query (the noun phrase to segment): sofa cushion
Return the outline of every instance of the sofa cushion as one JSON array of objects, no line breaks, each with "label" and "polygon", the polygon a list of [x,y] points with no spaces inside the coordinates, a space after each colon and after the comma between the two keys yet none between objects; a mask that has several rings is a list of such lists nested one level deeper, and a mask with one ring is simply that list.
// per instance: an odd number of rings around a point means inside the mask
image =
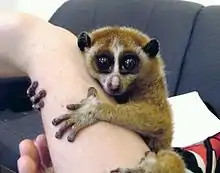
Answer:
[{"label": "sofa cushion", "polygon": [[169,0],[129,0],[131,1],[124,0],[116,1],[118,2],[107,0],[70,0],[58,9],[49,21],[55,25],[60,26],[76,34],[77,34],[83,30],[88,30],[107,25],[123,25],[135,27],[147,33],[152,37],[155,37],[159,39],[161,43],[161,53],[165,60],[170,95],[173,95],[178,80],[179,72],[188,42],[194,21],[199,11],[201,10],[202,6],[198,4],[181,1]]},{"label": "sofa cushion", "polygon": [[35,139],[36,136],[44,132],[43,130],[43,126],[41,121],[41,117],[39,113],[39,112],[34,111],[28,112],[14,113],[8,110],[4,110],[6,111],[0,112],[0,138],[1,136],[0,145],[0,165],[3,165],[13,170],[17,171],[17,160],[19,157],[19,143],[24,139]]},{"label": "sofa cushion", "polygon": [[31,82],[30,81],[29,77],[25,77],[27,76],[23,77],[14,77],[4,78],[0,78],[0,111],[7,109],[13,110],[15,112],[27,111],[32,109],[32,105],[30,101],[30,98],[27,96],[26,91]]},{"label": "sofa cushion", "polygon": [[203,9],[200,13],[197,19],[192,35],[190,44],[185,58],[178,89],[176,94],[180,94],[196,90],[198,91],[201,97],[204,101],[209,103],[216,111],[220,118],[220,100],[219,102],[220,94],[220,16],[220,6],[211,6]]}]

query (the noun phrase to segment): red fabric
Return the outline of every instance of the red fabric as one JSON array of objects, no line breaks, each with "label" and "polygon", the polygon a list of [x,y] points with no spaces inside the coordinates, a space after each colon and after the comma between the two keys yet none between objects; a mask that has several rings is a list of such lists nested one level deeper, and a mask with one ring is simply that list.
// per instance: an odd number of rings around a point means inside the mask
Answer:
[{"label": "red fabric", "polygon": [[203,160],[205,165],[207,164],[207,160],[206,149],[204,145],[205,144],[198,144],[184,148],[185,150],[192,151],[198,154]]},{"label": "red fabric", "polygon": [[214,151],[216,152],[216,158],[219,159],[220,157],[220,133],[218,133],[218,134],[211,138],[210,137],[210,142]]},{"label": "red fabric", "polygon": [[[186,147],[183,149],[197,153],[203,160],[206,166],[207,164],[207,152],[204,144],[196,144],[188,147]],[[220,158],[220,133],[217,134],[209,138],[209,140],[211,144],[213,150],[215,151],[216,155],[216,159]]]}]

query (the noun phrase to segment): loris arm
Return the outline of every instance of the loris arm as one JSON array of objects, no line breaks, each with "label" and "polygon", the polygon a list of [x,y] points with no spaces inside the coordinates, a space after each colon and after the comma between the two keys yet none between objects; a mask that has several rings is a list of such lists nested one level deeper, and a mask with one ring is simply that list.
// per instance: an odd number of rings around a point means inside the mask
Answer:
[{"label": "loris arm", "polygon": [[113,124],[126,128],[138,133],[146,139],[149,147],[153,151],[157,151],[160,149],[166,149],[170,147],[172,138],[172,123],[170,111],[168,105],[161,108],[159,106],[147,103],[148,102],[140,102],[136,103],[130,103],[122,105],[111,105],[103,103],[99,104],[96,109],[97,113],[96,114],[96,118],[101,121],[106,121]]},{"label": "loris arm", "polygon": [[154,105],[147,102],[142,101],[142,102],[129,103],[121,105],[112,105],[100,102],[100,101],[97,97],[97,92],[95,88],[90,88],[87,98],[83,100],[78,104],[67,105],[67,108],[72,112],[58,117],[53,120],[54,125],[62,124],[56,134],[56,138],[61,138],[68,129],[72,127],[72,129],[68,137],[68,141],[72,142],[79,131],[99,121],[105,121],[122,127],[127,128],[140,134],[147,139],[149,138],[148,145],[153,151],[157,151],[162,148],[166,149],[170,147],[172,136],[172,123],[171,119],[170,110],[167,102],[164,103],[164,105]]},{"label": "loris arm", "polygon": [[129,103],[124,105],[111,105],[99,102],[96,96],[96,90],[93,88],[91,88],[88,93],[88,97],[80,102],[80,104],[75,104],[69,105],[66,107],[74,112],[58,117],[53,120],[53,124],[57,125],[64,121],[57,133],[59,139],[65,133],[68,127],[73,127],[68,138],[69,141],[73,141],[75,136],[80,130],[89,126],[99,121],[105,121],[133,130],[142,134],[143,135],[149,135],[148,147],[153,151],[157,151],[157,154],[147,154],[135,168],[119,168],[115,170],[109,171],[112,173],[140,173],[144,172],[149,173],[162,173],[160,172],[169,173],[185,173],[185,168],[183,160],[174,152],[170,149],[170,145],[172,137],[172,123],[168,105],[164,106],[160,105],[158,106],[150,104],[146,102],[133,103]]},{"label": "loris arm", "polygon": [[167,107],[164,107],[164,109],[160,109],[158,106],[150,104],[146,102],[138,102],[134,103],[129,103],[121,105],[122,104],[113,105],[102,103],[99,104],[96,109],[97,113],[97,118],[101,121],[106,121],[111,123],[117,125],[127,128],[131,130],[139,133],[143,135],[147,134],[158,135],[169,126],[171,125],[170,122],[170,118],[169,111]]}]

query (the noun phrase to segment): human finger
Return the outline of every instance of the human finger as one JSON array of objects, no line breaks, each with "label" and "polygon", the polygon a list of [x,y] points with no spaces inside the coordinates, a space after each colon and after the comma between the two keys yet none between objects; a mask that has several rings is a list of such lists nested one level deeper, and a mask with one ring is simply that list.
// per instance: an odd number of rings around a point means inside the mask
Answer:
[{"label": "human finger", "polygon": [[52,166],[51,161],[50,155],[47,143],[46,136],[42,134],[43,135],[40,135],[36,138],[35,143],[37,149],[39,154],[40,160],[42,165],[48,167]]},{"label": "human finger", "polygon": [[18,159],[17,164],[18,169],[19,173],[38,173],[38,166],[37,166],[35,161],[30,157],[26,155],[22,156]]},{"label": "human finger", "polygon": [[36,147],[34,144],[35,143],[30,140],[26,139],[22,141],[19,145],[20,156],[22,157],[23,156],[28,156],[37,164],[35,165],[39,165],[40,161],[40,160],[37,148]]}]

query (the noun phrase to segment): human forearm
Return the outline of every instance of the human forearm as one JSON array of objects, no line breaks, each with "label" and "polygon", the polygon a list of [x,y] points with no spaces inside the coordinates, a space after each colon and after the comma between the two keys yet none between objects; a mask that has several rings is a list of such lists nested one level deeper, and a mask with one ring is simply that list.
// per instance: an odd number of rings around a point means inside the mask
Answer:
[{"label": "human forearm", "polygon": [[19,37],[19,31],[16,27],[16,26],[20,21],[19,22],[19,17],[16,15],[7,13],[1,13],[0,18],[0,44],[0,77],[2,78],[6,77],[25,76],[26,74],[17,67],[16,66],[14,63],[16,63],[16,59],[14,59],[13,63],[10,63],[10,57],[12,57],[16,58],[16,56],[15,56],[17,52],[16,47],[15,45],[19,45],[17,43],[22,40]]},{"label": "human forearm", "polygon": [[[114,168],[118,166],[126,166],[131,167],[136,164],[143,155],[147,147],[137,136],[132,133],[121,128],[115,127],[111,125],[103,123],[99,123],[83,131],[79,134],[74,143],[68,143],[66,139],[58,140],[53,136],[58,129],[51,124],[51,119],[66,112],[65,105],[67,104],[77,102],[86,96],[88,87],[93,86],[97,87],[87,74],[83,64],[83,60],[76,46],[76,37],[63,29],[53,26],[45,22],[33,17],[25,16],[21,15],[18,19],[18,24],[13,24],[13,17],[12,22],[11,30],[1,30],[5,23],[0,21],[1,24],[0,29],[1,44],[4,48],[0,48],[0,60],[6,60],[28,74],[32,80],[38,80],[41,88],[47,89],[47,96],[45,99],[45,106],[42,112],[42,117],[44,126],[52,159],[56,172],[61,173],[71,172],[92,173],[100,173],[109,168]],[[8,37],[14,41],[4,43]],[[13,44],[19,45],[15,49]]]}]

